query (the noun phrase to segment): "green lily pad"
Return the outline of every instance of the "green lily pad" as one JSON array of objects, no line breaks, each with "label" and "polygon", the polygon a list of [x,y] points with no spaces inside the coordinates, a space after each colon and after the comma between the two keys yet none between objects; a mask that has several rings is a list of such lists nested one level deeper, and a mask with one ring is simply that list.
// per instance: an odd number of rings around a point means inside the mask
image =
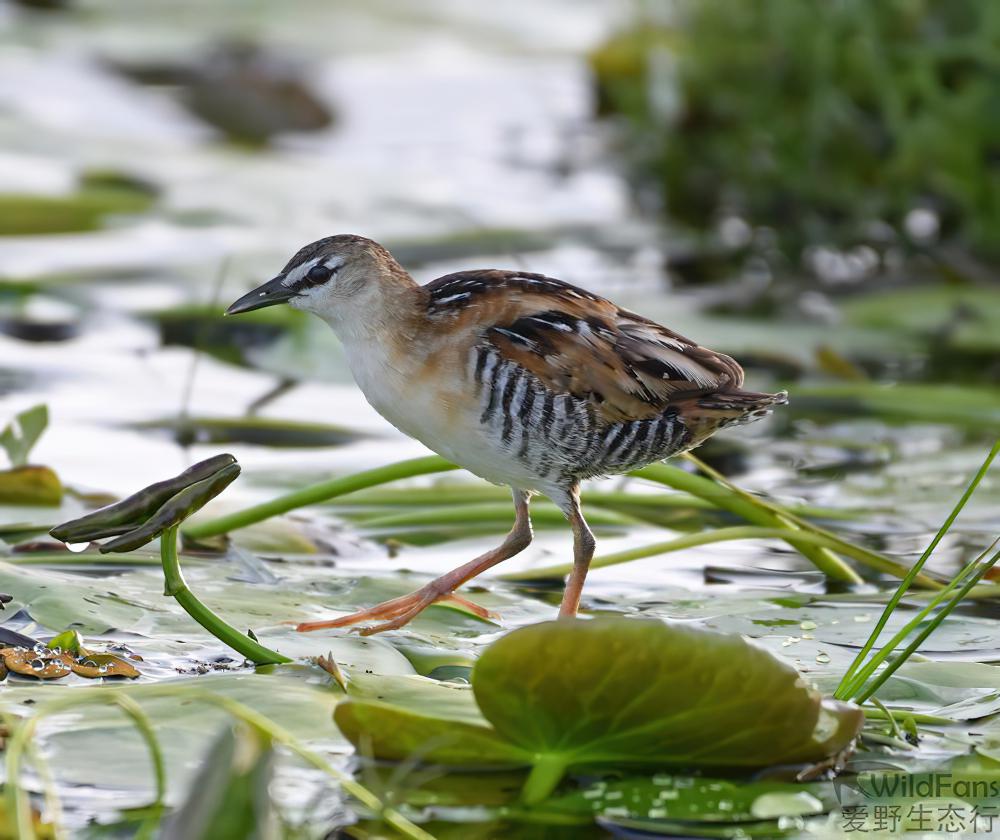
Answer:
[{"label": "green lily pad", "polygon": [[482,654],[473,671],[473,696],[487,725],[468,713],[471,698],[463,693],[464,717],[413,696],[398,701],[354,697],[338,706],[334,718],[348,739],[378,758],[397,760],[410,758],[464,767],[532,765],[524,793],[525,802],[538,802],[548,796],[568,769],[625,765],[759,768],[784,763],[820,761],[847,749],[860,729],[864,716],[856,706],[823,699],[792,668],[744,639],[656,621],[604,617],[592,620],[547,622],[520,628],[497,641]]},{"label": "green lily pad", "polygon": [[48,234],[96,230],[102,226],[106,218],[113,215],[138,214],[148,209],[153,202],[152,196],[142,190],[96,183],[86,185],[75,194],[59,196],[8,193],[0,196],[0,235],[15,235]]},{"label": "green lily pad", "polygon": [[338,705],[334,717],[339,729],[363,754],[367,752],[378,759],[402,761],[414,758],[438,764],[476,769],[522,767],[529,766],[531,754],[505,741],[490,727],[413,711],[399,706],[372,700],[351,700]]},{"label": "green lily pad", "polygon": [[[828,784],[796,784],[780,782],[740,782],[709,777],[696,777],[660,773],[649,777],[631,777],[596,782],[583,788],[549,800],[538,808],[546,814],[588,815],[619,825],[628,824],[635,828],[639,822],[648,830],[665,833],[672,826],[685,823],[689,829],[700,824],[737,825],[752,835],[758,822],[775,818],[819,815],[832,806],[832,786]],[[770,823],[767,827],[772,837],[776,826]]]},{"label": "green lily pad", "polygon": [[779,763],[818,761],[848,746],[863,720],[857,707],[825,701],[790,666],[738,636],[719,634],[684,625],[670,625],[657,621],[606,617],[584,622],[559,621],[526,627],[507,635],[486,650],[472,672],[476,698],[485,717],[511,742],[568,765],[608,762],[762,767]]},{"label": "green lily pad", "polygon": [[31,506],[59,506],[63,497],[63,487],[59,478],[52,469],[42,466],[24,466],[0,472],[0,504]]}]

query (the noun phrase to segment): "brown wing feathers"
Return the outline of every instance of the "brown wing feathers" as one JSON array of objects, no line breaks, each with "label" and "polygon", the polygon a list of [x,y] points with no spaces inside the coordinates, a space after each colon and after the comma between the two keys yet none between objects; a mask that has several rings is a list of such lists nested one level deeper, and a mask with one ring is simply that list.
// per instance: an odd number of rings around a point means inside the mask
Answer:
[{"label": "brown wing feathers", "polygon": [[743,371],[732,358],[700,346],[654,322],[627,311],[596,295],[541,275],[494,271],[473,271],[442,278],[427,286],[431,314],[450,315],[460,321],[473,316],[480,324],[486,309],[492,322],[483,335],[500,353],[531,372],[551,391],[588,399],[605,422],[652,418],[675,404],[682,411],[699,398],[715,392],[737,392],[743,381]]}]

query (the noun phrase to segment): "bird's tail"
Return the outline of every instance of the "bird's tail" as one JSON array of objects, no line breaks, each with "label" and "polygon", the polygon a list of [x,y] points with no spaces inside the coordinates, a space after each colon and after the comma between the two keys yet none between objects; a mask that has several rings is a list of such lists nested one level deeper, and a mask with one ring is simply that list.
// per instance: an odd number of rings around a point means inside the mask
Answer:
[{"label": "bird's tail", "polygon": [[701,396],[693,400],[699,410],[710,413],[722,419],[727,419],[741,423],[751,422],[769,414],[774,406],[785,405],[788,401],[787,392],[767,393],[737,390],[726,392],[715,392]]},{"label": "bird's tail", "polygon": [[730,426],[748,424],[769,415],[774,407],[787,404],[788,400],[787,392],[769,393],[735,390],[731,391],[720,391],[694,396],[682,401],[678,406],[679,413],[690,431],[694,445],[700,442],[719,429]]}]

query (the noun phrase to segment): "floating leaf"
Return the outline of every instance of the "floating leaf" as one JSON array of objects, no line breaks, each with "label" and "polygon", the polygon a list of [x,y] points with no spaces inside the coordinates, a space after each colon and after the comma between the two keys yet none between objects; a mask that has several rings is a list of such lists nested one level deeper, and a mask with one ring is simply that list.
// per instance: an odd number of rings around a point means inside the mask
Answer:
[{"label": "floating leaf", "polygon": [[23,466],[14,469],[0,472],[0,504],[9,504],[23,506],[57,506],[61,503],[63,495],[63,486],[55,472],[45,466]]},{"label": "floating leaf", "polygon": [[[0,649],[0,656],[8,669],[22,675],[42,679],[58,679],[72,672],[89,679],[120,676],[134,679],[141,675],[136,667],[121,657],[110,653],[91,651],[82,646],[82,640],[75,631],[67,631],[53,639],[48,646],[40,645],[30,648],[17,646]],[[66,650],[53,642],[64,640],[70,647]]]},{"label": "floating leaf", "polygon": [[863,715],[855,706],[824,701],[790,666],[738,636],[718,634],[684,625],[669,625],[658,621],[601,618],[590,621],[561,621],[529,626],[508,634],[485,651],[472,673],[475,696],[484,715],[504,738],[537,755],[554,769],[591,764],[633,764],[763,767],[781,763],[818,761],[847,747],[862,725]]},{"label": "floating leaf", "polygon": [[101,227],[108,216],[139,213],[151,207],[152,199],[148,193],[134,189],[125,189],[121,185],[91,184],[83,182],[80,190],[70,195],[58,196],[8,193],[0,195],[0,235],[17,235],[46,234],[95,230]]},{"label": "floating leaf", "polygon": [[71,671],[69,663],[61,656],[50,654],[41,653],[33,649],[16,647],[0,648],[0,654],[7,669],[18,674],[42,680],[59,679],[68,675]]},{"label": "floating leaf", "polygon": [[399,706],[372,700],[352,700],[340,704],[335,711],[335,720],[342,733],[362,751],[370,751],[375,758],[399,761],[415,758],[433,763],[474,769],[524,767],[531,763],[531,754],[505,741],[489,726],[412,711]]},{"label": "floating leaf", "polygon": [[334,717],[346,736],[357,745],[365,743],[377,758],[398,759],[415,756],[429,761],[464,766],[531,764],[533,768],[523,795],[527,802],[542,801],[570,768],[631,765],[759,768],[777,764],[821,761],[848,748],[864,720],[856,706],[822,699],[793,668],[739,637],[654,621],[605,617],[587,621],[555,621],[523,627],[498,640],[483,653],[473,671],[474,700],[491,728],[466,712],[464,716],[406,698],[402,704],[354,697],[339,706]]},{"label": "floating leaf", "polygon": [[137,678],[142,675],[136,667],[121,657],[111,654],[105,653],[83,652],[70,666],[73,672],[85,678],[124,677],[132,679]]},{"label": "floating leaf", "polygon": [[[585,787],[551,799],[529,813],[590,816],[619,825],[627,824],[631,827],[642,827],[651,832],[687,835],[699,825],[738,825],[750,835],[759,821],[783,817],[809,816],[822,813],[832,805],[832,786],[828,784],[798,784],[764,781],[742,783],[724,779],[659,773],[649,777],[630,777],[595,782]],[[776,826],[769,825],[768,836],[776,836]]]}]

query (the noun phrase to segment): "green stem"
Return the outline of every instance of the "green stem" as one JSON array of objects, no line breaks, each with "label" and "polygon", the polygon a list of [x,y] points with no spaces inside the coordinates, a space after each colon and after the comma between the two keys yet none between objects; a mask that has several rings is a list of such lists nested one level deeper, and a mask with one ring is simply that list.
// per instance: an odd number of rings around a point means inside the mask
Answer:
[{"label": "green stem", "polygon": [[[513,518],[511,502],[502,503],[480,503],[451,507],[439,506],[424,508],[410,508],[402,511],[396,510],[390,513],[376,513],[366,516],[351,515],[347,517],[369,532],[407,526],[448,525],[471,523],[479,524],[493,522],[503,525],[505,531]],[[588,510],[588,523],[592,526],[626,526],[639,524],[639,520],[624,514],[596,507]],[[565,515],[553,504],[534,504],[531,509],[533,525],[566,525]]]},{"label": "green stem", "polygon": [[[20,721],[17,726],[10,726],[11,716],[5,716],[12,734],[6,748],[5,767],[7,782],[4,786],[8,813],[16,829],[13,835],[23,840],[32,840],[36,839],[30,801],[20,783],[22,760],[30,745],[40,721],[46,717],[66,712],[78,713],[81,703],[91,699],[103,704],[107,703],[108,693],[100,690],[91,690],[88,697],[84,690],[70,692],[75,696],[61,698],[40,707],[30,719]],[[163,808],[166,789],[165,766],[160,748],[148,718],[135,701],[116,690],[112,697],[112,704],[117,705],[133,722],[148,745],[154,769],[156,792],[153,816],[158,818]]]},{"label": "green stem", "polygon": [[438,456],[429,456],[408,460],[315,484],[261,504],[214,519],[185,526],[182,532],[184,537],[195,540],[221,535],[297,508],[322,502],[352,492],[403,478],[458,469],[455,465]]},{"label": "green stem", "polygon": [[[743,498],[715,481],[663,464],[655,464],[633,472],[632,475],[654,481],[710,500],[718,506],[754,524],[764,527],[785,529],[784,539],[831,579],[852,583],[861,583],[862,579],[852,568],[827,550],[795,539],[796,531],[768,508],[751,497]],[[887,558],[881,558],[881,563],[892,562]]]},{"label": "green stem", "polygon": [[912,719],[914,723],[920,724],[944,726],[953,725],[957,722],[944,717],[915,712],[909,710],[889,707],[878,708],[865,705],[862,709],[866,719],[879,720],[887,720],[891,717],[905,719]]},{"label": "green stem", "polygon": [[[308,748],[276,722],[236,700],[199,689],[187,689],[183,695],[186,699],[199,700],[220,708],[228,714],[255,727],[286,747],[306,762],[338,782],[347,793],[410,840],[434,840],[434,836],[414,824],[347,773],[330,764],[322,755]],[[79,713],[80,705],[87,702],[105,705],[111,696],[116,704],[123,695],[123,689],[80,688],[72,691],[73,697],[61,698],[39,707],[31,718],[11,727],[12,735],[7,745],[5,765],[7,779],[20,779],[23,756],[40,720],[48,716],[65,712]],[[4,794],[9,813],[13,815],[17,830],[14,835],[25,840],[35,838],[30,802],[20,784],[4,784]],[[151,685],[133,687],[128,690],[143,697],[177,696],[177,686]],[[154,757],[158,800],[161,792],[161,767]],[[130,713],[132,718],[142,731],[142,724]],[[13,716],[7,715],[8,723]]]},{"label": "green stem", "polygon": [[[861,582],[860,575],[827,548],[835,545],[838,552],[852,557],[876,570],[900,575],[905,574],[907,568],[882,555],[851,543],[825,530],[798,521],[792,526],[777,509],[748,495],[744,497],[712,480],[663,464],[655,464],[629,474],[686,492],[761,527],[785,529],[782,537],[832,579],[855,583]],[[430,456],[401,462],[316,484],[249,508],[215,519],[184,526],[182,533],[187,538],[197,540],[226,533],[303,506],[324,502],[336,497],[403,478],[458,469],[455,465],[438,456]],[[940,584],[924,575],[916,579],[927,588],[940,588]],[[800,537],[806,533],[821,533],[827,538],[827,543]]]},{"label": "green stem", "polygon": [[[591,563],[590,569],[608,567],[685,549],[720,542],[747,539],[788,539],[788,531],[784,528],[770,528],[748,525],[723,528],[681,536],[671,540],[638,547],[596,558]],[[498,575],[499,579],[509,581],[526,581],[556,579],[563,577],[573,569],[572,562]],[[839,544],[825,535],[802,532],[795,535],[796,543],[839,548]]]},{"label": "green stem", "polygon": [[150,808],[150,812],[142,824],[136,835],[136,840],[147,840],[155,835],[160,819],[165,807],[166,788],[167,784],[165,762],[161,748],[149,718],[137,702],[125,694],[120,693],[112,699],[125,714],[130,717],[147,745],[153,767],[155,784],[155,798]]},{"label": "green stem", "polygon": [[862,648],[850,664],[839,685],[835,696],[839,696],[845,690],[857,671],[876,643],[890,616],[937,546],[952,526],[954,522],[985,476],[993,461],[1000,452],[1000,438],[994,444],[979,470],[970,483],[961,497],[922,554],[903,579],[884,609],[875,627]]},{"label": "green stem", "polygon": [[404,836],[417,840],[436,840],[433,836],[407,819],[393,808],[383,803],[381,799],[347,774],[335,768],[318,753],[305,747],[293,735],[278,724],[255,710],[229,697],[207,693],[200,693],[196,695],[205,701],[221,707],[231,715],[255,727],[286,747],[317,769],[337,780],[348,793]]},{"label": "green stem", "polygon": [[535,761],[522,789],[521,798],[524,803],[530,805],[544,801],[555,789],[565,774],[567,767],[564,757],[556,755],[547,754],[537,756]]},{"label": "green stem", "polygon": [[177,551],[177,534],[178,526],[172,526],[161,534],[161,556],[165,582],[164,594],[173,597],[192,618],[215,637],[257,665],[287,663],[293,660],[259,644],[224,621],[198,599],[189,589],[183,577],[179,563]]}]

